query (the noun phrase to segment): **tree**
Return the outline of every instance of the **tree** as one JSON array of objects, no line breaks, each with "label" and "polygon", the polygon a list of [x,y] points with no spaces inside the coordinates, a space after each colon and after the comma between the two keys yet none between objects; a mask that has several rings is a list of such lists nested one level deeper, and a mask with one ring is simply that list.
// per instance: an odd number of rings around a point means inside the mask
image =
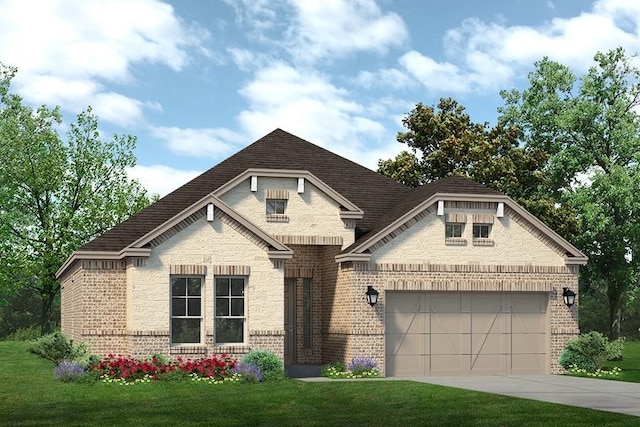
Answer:
[{"label": "tree", "polygon": [[490,187],[495,188],[510,196],[561,234],[577,233],[577,223],[573,214],[566,206],[558,206],[546,190],[548,177],[543,171],[549,156],[544,150],[522,148],[519,144],[520,131],[517,127],[499,125],[490,129],[488,123],[474,123],[461,105],[451,98],[442,98],[435,108],[419,104],[402,120],[407,131],[398,133],[397,140],[411,148],[412,152],[404,151],[394,159],[379,161],[377,171],[408,186],[418,186],[451,175],[464,175]]},{"label": "tree", "polygon": [[66,142],[60,138],[56,129],[61,123],[61,116],[57,107],[52,109],[45,106],[34,109],[23,105],[21,97],[10,92],[10,83],[16,72],[15,68],[6,67],[0,64],[0,184],[0,255],[3,261],[0,265],[0,284],[5,290],[25,288],[38,295],[42,304],[40,316],[42,333],[50,332],[54,303],[61,287],[54,274],[70,254],[84,243],[148,205],[150,201],[140,184],[127,178],[125,168],[135,166],[134,150],[136,139],[130,135],[114,136],[110,142],[101,141],[98,129],[98,119],[89,108],[77,116],[77,122],[70,125]]},{"label": "tree", "polygon": [[595,64],[584,76],[578,77],[566,66],[545,58],[535,64],[535,70],[529,74],[530,87],[522,92],[515,90],[501,93],[506,104],[501,110],[500,125],[518,127],[527,149],[542,150],[550,155],[544,170],[548,177],[549,190],[556,202],[571,206],[576,213],[582,231],[570,238],[591,260],[583,270],[581,291],[599,293],[606,296],[609,307],[609,335],[613,338],[620,336],[620,325],[624,300],[637,285],[640,241],[640,120],[636,111],[640,104],[640,71],[622,49],[618,48],[605,53],[597,53],[594,58]]}]

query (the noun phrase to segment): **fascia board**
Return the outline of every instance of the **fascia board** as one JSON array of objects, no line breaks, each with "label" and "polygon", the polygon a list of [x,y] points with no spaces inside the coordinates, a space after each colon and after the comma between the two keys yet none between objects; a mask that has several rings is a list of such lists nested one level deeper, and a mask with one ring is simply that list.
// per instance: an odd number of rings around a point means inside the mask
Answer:
[{"label": "fascia board", "polygon": [[341,218],[346,219],[361,219],[364,215],[363,211],[324,182],[308,171],[304,170],[266,169],[248,169],[243,172],[214,191],[213,195],[217,197],[221,196],[243,182],[251,176],[282,178],[304,178],[332,199],[338,204],[348,210],[340,212]]},{"label": "fascia board", "polygon": [[120,252],[98,251],[75,251],[56,272],[56,278],[61,277],[68,268],[76,261],[85,259],[106,260],[120,260],[129,257],[150,257],[151,250],[147,248],[126,248]]},{"label": "fascia board", "polygon": [[259,227],[245,218],[228,205],[218,198],[211,194],[204,197],[163,224],[131,244],[131,247],[139,247],[143,246],[164,233],[200,209],[204,209],[210,202],[218,209],[224,212],[237,221],[243,226],[258,236],[271,246],[279,250],[288,251],[287,247],[272,237]]}]

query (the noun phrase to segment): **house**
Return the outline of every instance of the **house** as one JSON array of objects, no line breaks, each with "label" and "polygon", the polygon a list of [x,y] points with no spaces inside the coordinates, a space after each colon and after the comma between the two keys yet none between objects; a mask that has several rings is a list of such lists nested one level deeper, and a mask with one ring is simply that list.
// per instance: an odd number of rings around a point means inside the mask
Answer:
[{"label": "house", "polygon": [[[365,355],[375,359],[386,376],[560,373],[557,359],[567,340],[578,335],[578,305],[568,306],[563,303],[563,288],[577,291],[579,267],[588,259],[577,249],[506,196],[466,178],[449,177],[418,188],[409,188],[279,129],[267,135],[74,252],[57,273],[62,285],[62,330],[74,339],[86,342],[95,354],[118,353],[145,356],[157,353],[172,357],[200,357],[221,352],[240,357],[254,347],[273,351],[288,364],[325,364]],[[377,294],[377,304],[368,305],[366,293]]]}]

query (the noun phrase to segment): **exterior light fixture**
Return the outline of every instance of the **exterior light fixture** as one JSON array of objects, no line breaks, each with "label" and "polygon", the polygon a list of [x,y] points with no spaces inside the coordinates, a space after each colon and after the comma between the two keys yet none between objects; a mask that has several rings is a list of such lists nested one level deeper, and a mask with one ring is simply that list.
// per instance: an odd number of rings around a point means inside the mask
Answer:
[{"label": "exterior light fixture", "polygon": [[365,292],[367,303],[373,306],[377,303],[378,299],[379,292],[372,287],[374,286],[368,285],[366,293]]},{"label": "exterior light fixture", "polygon": [[564,287],[563,290],[563,294],[562,294],[564,302],[568,307],[571,307],[575,302],[575,298],[576,294],[573,291],[566,287]]}]

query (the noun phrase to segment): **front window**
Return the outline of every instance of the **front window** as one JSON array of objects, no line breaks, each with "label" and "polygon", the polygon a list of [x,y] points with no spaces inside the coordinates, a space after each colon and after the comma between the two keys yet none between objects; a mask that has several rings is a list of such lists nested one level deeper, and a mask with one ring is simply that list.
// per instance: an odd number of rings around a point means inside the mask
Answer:
[{"label": "front window", "polygon": [[476,239],[481,239],[483,238],[487,239],[489,238],[490,230],[490,225],[488,224],[474,224],[473,227],[473,238]]},{"label": "front window", "polygon": [[266,204],[266,215],[281,215],[285,214],[286,204],[286,200],[276,199],[267,199]]},{"label": "front window", "polygon": [[202,302],[202,277],[179,277],[171,276],[171,320],[170,331],[172,344],[182,344],[201,343]]},{"label": "front window", "polygon": [[446,224],[445,227],[445,237],[448,238],[460,238],[462,237],[463,229],[463,224]]},{"label": "front window", "polygon": [[245,279],[236,277],[217,277],[215,280],[215,341],[217,344],[238,343],[244,343],[245,315]]}]

